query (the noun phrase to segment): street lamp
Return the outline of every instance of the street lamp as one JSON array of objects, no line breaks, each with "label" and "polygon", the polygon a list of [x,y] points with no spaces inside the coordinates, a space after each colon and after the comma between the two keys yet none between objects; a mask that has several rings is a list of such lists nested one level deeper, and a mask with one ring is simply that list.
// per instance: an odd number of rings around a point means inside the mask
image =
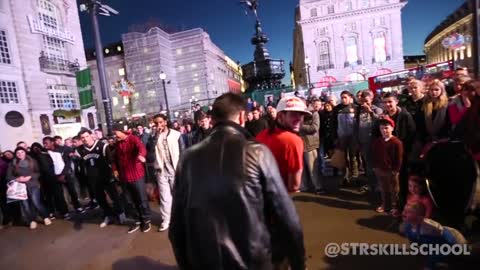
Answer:
[{"label": "street lamp", "polygon": [[310,73],[310,60],[308,56],[307,56],[304,61],[305,65],[305,67],[307,75],[307,88],[309,89],[311,88]]},{"label": "street lamp", "polygon": [[371,71],[369,69],[364,66],[363,66],[360,71],[360,73],[363,77],[364,80],[367,80],[367,76],[366,78],[367,74]]},{"label": "street lamp", "polygon": [[167,76],[166,78],[166,74],[162,71],[161,72],[159,75],[159,77],[162,82],[164,95],[166,107],[167,113],[167,117],[170,121],[170,113],[168,101],[166,89],[166,81],[165,83]]},{"label": "street lamp", "polygon": [[99,77],[100,87],[105,112],[106,120],[107,131],[108,135],[112,135],[113,120],[113,116],[109,93],[107,90],[108,89],[104,62],[101,38],[98,22],[97,14],[105,16],[110,16],[110,14],[118,15],[120,13],[107,5],[103,4],[98,0],[82,0],[80,6],[80,11],[84,12],[88,11],[90,13],[94,35],[95,49],[96,54]]},{"label": "street lamp", "polygon": [[194,107],[195,105],[198,101],[198,99],[194,96],[192,96],[189,100],[189,101],[191,105],[190,109],[190,113],[193,117],[193,113],[195,109]]}]

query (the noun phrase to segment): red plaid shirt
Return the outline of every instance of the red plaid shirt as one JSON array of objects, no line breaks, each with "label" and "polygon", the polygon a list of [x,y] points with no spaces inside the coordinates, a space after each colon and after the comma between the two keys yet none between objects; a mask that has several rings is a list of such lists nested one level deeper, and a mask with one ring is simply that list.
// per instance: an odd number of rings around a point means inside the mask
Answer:
[{"label": "red plaid shirt", "polygon": [[138,156],[146,157],[146,148],[142,143],[139,138],[133,135],[129,135],[126,139],[122,141],[118,141],[115,146],[114,163],[113,161],[112,167],[114,171],[118,171],[120,180],[127,182],[135,182],[139,180],[145,176],[144,164],[138,160]]}]

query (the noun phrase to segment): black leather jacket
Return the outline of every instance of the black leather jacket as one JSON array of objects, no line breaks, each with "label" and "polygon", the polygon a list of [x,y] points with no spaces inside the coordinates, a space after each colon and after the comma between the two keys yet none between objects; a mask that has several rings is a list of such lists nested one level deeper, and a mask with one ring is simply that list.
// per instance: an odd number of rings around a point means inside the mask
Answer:
[{"label": "black leather jacket", "polygon": [[249,134],[237,124],[229,122],[218,124],[207,138],[184,152],[179,162],[176,173],[169,235],[179,268],[184,270],[189,269],[229,270],[244,269],[254,270],[261,269],[273,269],[273,262],[287,257],[293,270],[305,269],[305,254],[302,228],[293,203],[286,191],[275,160],[269,149],[264,145],[248,140]]}]

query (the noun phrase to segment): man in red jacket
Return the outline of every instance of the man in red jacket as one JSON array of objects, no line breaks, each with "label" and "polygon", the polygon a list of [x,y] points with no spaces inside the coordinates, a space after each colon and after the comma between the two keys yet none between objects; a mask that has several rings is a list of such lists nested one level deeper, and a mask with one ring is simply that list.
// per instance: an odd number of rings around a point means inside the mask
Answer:
[{"label": "man in red jacket", "polygon": [[138,213],[139,220],[134,223],[130,228],[128,233],[132,233],[137,231],[141,228],[142,232],[147,232],[151,229],[150,210],[145,185],[145,171],[144,167],[146,152],[146,148],[145,147],[138,137],[128,134],[124,131],[123,126],[116,126],[112,127],[117,140],[114,153],[114,161],[112,164],[113,174],[123,182],[126,190],[130,195]]}]

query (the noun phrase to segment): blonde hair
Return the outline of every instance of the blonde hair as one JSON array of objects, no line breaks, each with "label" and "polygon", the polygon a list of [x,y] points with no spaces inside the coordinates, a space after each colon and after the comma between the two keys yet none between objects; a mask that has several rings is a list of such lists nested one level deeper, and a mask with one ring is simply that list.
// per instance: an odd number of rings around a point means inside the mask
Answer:
[{"label": "blonde hair", "polygon": [[[429,85],[428,92],[425,98],[424,105],[424,109],[426,112],[430,112],[431,115],[432,110],[438,110],[448,106],[448,98],[446,92],[445,85],[441,81],[436,79]],[[441,95],[438,98],[432,97],[430,90],[432,88],[436,86],[439,87],[441,91]]]}]

